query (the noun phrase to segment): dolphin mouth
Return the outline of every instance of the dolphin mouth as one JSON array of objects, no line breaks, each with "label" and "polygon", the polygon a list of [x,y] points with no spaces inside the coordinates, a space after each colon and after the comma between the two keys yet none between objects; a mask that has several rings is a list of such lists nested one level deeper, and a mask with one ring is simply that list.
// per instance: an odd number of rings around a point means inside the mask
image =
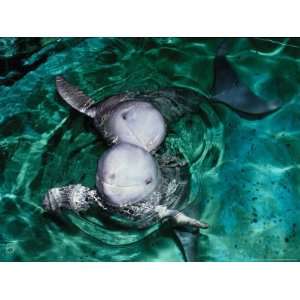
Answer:
[{"label": "dolphin mouth", "polygon": [[136,184],[124,186],[120,185],[110,184],[104,181],[102,181],[100,182],[104,185],[106,185],[113,188],[130,188],[143,186],[140,184]]}]

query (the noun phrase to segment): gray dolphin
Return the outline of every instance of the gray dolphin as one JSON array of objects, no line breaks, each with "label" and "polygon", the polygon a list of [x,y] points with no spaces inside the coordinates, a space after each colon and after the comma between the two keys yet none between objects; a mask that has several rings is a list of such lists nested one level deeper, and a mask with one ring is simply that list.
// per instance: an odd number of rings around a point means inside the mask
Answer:
[{"label": "gray dolphin", "polygon": [[[170,219],[173,223],[175,236],[178,240],[186,261],[192,261],[196,259],[196,245],[199,234],[193,228],[207,228],[207,224],[192,218],[193,210],[187,208],[185,213],[177,211],[174,202],[168,202],[172,197],[166,194],[165,189],[174,177],[168,175],[164,177],[164,184],[161,183],[159,168],[154,160],[148,156],[146,152],[154,152],[162,143],[166,135],[166,122],[157,108],[148,101],[147,95],[139,96],[129,93],[112,96],[100,103],[96,103],[79,89],[66,81],[63,77],[59,76],[56,80],[57,90],[61,97],[74,109],[93,119],[94,124],[96,128],[108,142],[118,145],[107,151],[99,161],[97,175],[97,191],[79,185],[50,189],[44,199],[44,207],[49,211],[55,211],[65,208],[71,209],[77,212],[85,211],[96,204],[105,212],[118,214],[124,216],[124,212],[138,210],[139,214],[133,213],[129,218],[135,219],[134,225],[138,227],[148,226],[154,222]],[[225,55],[224,47],[220,47],[214,62],[214,69],[215,77],[208,101],[223,103],[236,111],[254,117],[262,117],[280,108],[281,102],[277,100],[267,102],[257,96],[245,85],[239,79],[236,73],[231,66]],[[139,152],[141,147],[144,152],[140,161],[143,167],[138,169],[130,167],[128,163],[132,164],[132,158],[136,163],[136,156],[135,151]],[[125,159],[118,161],[117,157],[121,155],[116,149],[126,149]],[[114,160],[107,162],[112,153],[118,153]],[[119,165],[124,166],[123,172],[112,172],[112,170],[119,170]],[[148,174],[148,178],[143,178],[144,171]],[[128,174],[129,167],[133,173]],[[152,162],[144,165],[148,160]],[[149,176],[151,169],[153,174]],[[132,185],[132,177],[135,183]],[[177,163],[174,168],[178,168]],[[117,179],[117,186],[110,183],[116,184]]]}]

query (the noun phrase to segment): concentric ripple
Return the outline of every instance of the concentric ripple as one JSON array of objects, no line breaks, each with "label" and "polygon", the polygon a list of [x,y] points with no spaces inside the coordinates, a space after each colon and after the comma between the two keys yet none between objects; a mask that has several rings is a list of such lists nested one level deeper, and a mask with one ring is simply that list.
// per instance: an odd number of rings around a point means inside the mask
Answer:
[{"label": "concentric ripple", "polygon": [[[189,89],[167,89],[160,91],[137,95],[142,99],[152,102],[162,113],[167,121],[168,133],[165,141],[155,156],[163,166],[165,160],[171,158],[175,164],[180,164],[187,161],[188,167],[183,166],[179,168],[179,173],[173,172],[165,176],[173,176],[178,186],[174,196],[178,198],[177,200],[170,199],[171,204],[173,201],[172,207],[181,210],[195,201],[201,201],[201,178],[204,173],[216,167],[222,158],[223,126],[216,112],[211,104],[206,99]],[[124,228],[103,222],[99,216],[93,217],[86,215],[78,216],[69,212],[68,216],[69,220],[87,234],[106,244],[115,246],[132,244],[141,240],[155,231],[159,228],[159,224],[143,229]],[[179,190],[179,185],[185,185],[188,189],[188,193]],[[188,168],[187,173],[183,170]]]},{"label": "concentric ripple", "polygon": [[213,62],[220,39],[184,38],[6,38],[0,40],[0,213],[1,220],[0,241],[0,261],[183,261],[182,256],[169,231],[157,225],[144,230],[126,229],[114,226],[96,215],[80,216],[63,214],[55,217],[44,214],[41,205],[43,197],[49,188],[79,183],[94,188],[97,160],[107,148],[87,118],[79,115],[64,104],[56,93],[55,76],[62,75],[98,102],[109,96],[125,92],[154,94],[153,104],[158,106],[168,120],[168,135],[158,154],[164,160],[173,155],[177,162],[188,161],[189,186],[188,195],[175,205],[186,211],[192,207],[196,218],[206,221],[210,227],[200,235],[197,251],[199,260],[219,261],[280,260],[299,260],[300,196],[299,123],[300,67],[300,40],[296,38],[247,38],[233,39],[227,57],[241,80],[257,95],[267,100],[280,99],[284,104],[281,109],[261,120],[243,119],[226,107],[210,103],[204,96],[208,95],[213,82]]}]

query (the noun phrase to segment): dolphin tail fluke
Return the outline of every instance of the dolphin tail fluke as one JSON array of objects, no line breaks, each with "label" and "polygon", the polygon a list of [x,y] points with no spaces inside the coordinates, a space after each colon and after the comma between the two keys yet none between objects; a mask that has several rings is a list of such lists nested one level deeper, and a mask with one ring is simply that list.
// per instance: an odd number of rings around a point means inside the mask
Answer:
[{"label": "dolphin tail fluke", "polygon": [[[196,218],[190,217],[186,214],[173,209],[169,209],[164,206],[157,206],[156,210],[161,221],[166,219],[170,221],[173,226],[172,231],[175,235],[175,239],[184,257],[185,261],[197,261],[197,254],[199,234],[199,229],[205,229],[209,227],[205,222],[199,221]],[[195,207],[190,207],[185,209],[185,212],[194,217],[195,211]]]},{"label": "dolphin tail fluke", "polygon": [[175,239],[183,255],[185,261],[188,262],[193,262],[198,261],[197,252],[198,254],[198,247],[197,247],[199,236],[199,232],[198,230],[188,231],[182,230],[184,229],[173,229],[173,234],[174,232]]},{"label": "dolphin tail fluke", "polygon": [[95,107],[95,103],[91,98],[86,95],[78,88],[74,86],[69,83],[61,76],[57,76],[56,79],[56,84],[57,90],[59,94],[63,99],[63,100],[76,110],[92,118],[95,117],[96,111]]},{"label": "dolphin tail fluke", "polygon": [[265,101],[259,97],[254,94],[247,86],[240,81],[236,73],[228,61],[224,54],[224,46],[222,46],[217,55],[215,59],[214,66],[215,78],[213,87],[212,92],[212,100],[215,102],[220,102],[225,104],[235,110],[248,114],[260,115],[264,115],[272,112],[278,109],[282,105],[280,100],[269,101]]}]

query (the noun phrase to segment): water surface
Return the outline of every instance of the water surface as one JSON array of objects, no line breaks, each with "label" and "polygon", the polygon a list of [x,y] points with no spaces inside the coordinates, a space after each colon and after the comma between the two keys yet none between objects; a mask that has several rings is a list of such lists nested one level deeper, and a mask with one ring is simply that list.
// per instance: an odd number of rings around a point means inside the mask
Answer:
[{"label": "water surface", "polygon": [[[115,231],[88,220],[71,215],[64,217],[51,218],[42,212],[41,201],[48,188],[80,182],[88,186],[94,186],[97,159],[107,147],[93,128],[89,120],[73,111],[62,102],[55,90],[55,76],[63,74],[69,81],[79,86],[98,102],[113,94],[129,91],[146,91],[172,87],[188,89],[198,94],[201,99],[209,93],[213,80],[213,61],[220,39],[144,38],[135,39],[99,38],[80,39],[76,38],[1,38],[0,43],[0,214],[1,218],[0,235],[0,261],[183,261],[183,257],[168,228],[156,228],[146,231]],[[177,147],[189,159],[192,176],[191,196],[197,203],[197,216],[210,224],[210,228],[201,234],[198,246],[198,261],[271,261],[300,259],[300,203],[299,138],[300,104],[299,100],[300,64],[300,39],[249,39],[243,38],[232,40],[228,58],[241,79],[251,90],[268,101],[281,98],[283,105],[281,109],[263,119],[257,120],[245,119],[221,104],[213,104],[208,101],[199,101],[199,107],[176,122],[166,140],[166,147],[172,148]]]}]

